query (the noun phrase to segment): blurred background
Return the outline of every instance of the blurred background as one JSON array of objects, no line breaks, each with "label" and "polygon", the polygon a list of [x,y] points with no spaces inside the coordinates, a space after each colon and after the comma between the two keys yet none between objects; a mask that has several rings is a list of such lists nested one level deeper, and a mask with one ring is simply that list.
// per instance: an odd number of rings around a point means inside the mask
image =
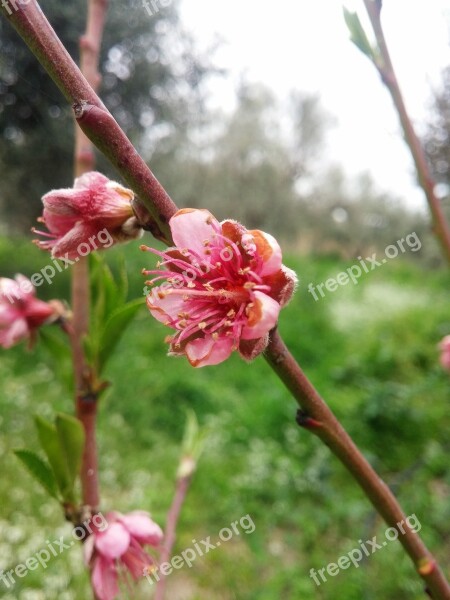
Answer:
[{"label": "blurred background", "polygon": [[[196,0],[148,3],[111,1],[103,44],[101,97],[179,206],[207,207],[219,218],[231,217],[275,234],[283,243],[286,264],[299,273],[299,291],[281,317],[280,327],[297,359],[377,470],[396,491],[408,515],[415,513],[423,526],[421,534],[447,570],[450,566],[449,376],[438,365],[437,342],[450,331],[448,296],[450,279],[433,236],[427,209],[389,97],[372,66],[349,41],[340,4],[331,0],[207,3]],[[184,361],[165,357],[165,328],[149,319],[144,308],[122,342],[108,373],[113,386],[102,401],[100,417],[101,480],[105,510],[147,509],[162,525],[171,500],[186,410],[192,407],[210,436],[181,517],[177,552],[250,513],[256,532],[235,539],[169,578],[170,600],[271,600],[275,598],[370,600],[423,598],[422,585],[396,542],[317,588],[309,574],[311,568],[320,569],[385,528],[344,470],[321,444],[295,425],[295,404],[260,357],[250,367],[235,356],[221,366],[193,371]],[[0,23],[0,275],[33,274],[48,263],[48,256],[30,244],[30,230],[41,211],[41,196],[51,188],[72,186],[73,125],[70,107],[5,20]],[[40,345],[30,354],[22,347],[0,352],[0,421],[3,476],[0,480],[0,569],[10,569],[60,535],[70,535],[70,525],[62,525],[58,506],[46,499],[10,451],[36,442],[31,416],[71,410],[69,360],[56,363]],[[424,144],[446,212],[450,219],[450,101],[449,0],[410,3],[385,0],[383,12],[387,38],[412,117]],[[10,600],[85,600],[89,593],[78,548],[54,559],[47,569],[32,572],[9,590],[0,581],[0,597]],[[384,248],[415,231],[421,241],[420,252],[407,252],[360,279],[358,285],[342,287],[316,302],[306,290],[350,267],[359,256],[384,255]],[[77,57],[78,37],[84,31],[85,1],[42,0],[41,6],[73,57]],[[152,261],[133,244],[107,252],[113,271],[125,259],[130,279],[130,298],[142,295],[141,269]],[[69,276],[65,271],[38,292],[43,298],[69,297]],[[115,179],[114,170],[99,155],[98,168]],[[149,598],[148,584],[144,582],[134,598]],[[362,1],[345,3],[365,16]]]}]

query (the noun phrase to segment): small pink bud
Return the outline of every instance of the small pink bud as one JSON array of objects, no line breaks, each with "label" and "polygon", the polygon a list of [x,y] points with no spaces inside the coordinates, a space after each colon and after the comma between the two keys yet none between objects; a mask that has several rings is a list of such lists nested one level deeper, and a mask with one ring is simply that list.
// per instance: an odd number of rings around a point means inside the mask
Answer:
[{"label": "small pink bud", "polygon": [[49,232],[34,231],[47,239],[34,241],[41,249],[50,250],[54,257],[72,260],[98,249],[108,248],[116,243],[138,238],[142,234],[142,230],[138,224],[131,205],[134,195],[132,191],[111,180],[97,172],[89,172],[76,179],[73,188],[54,190],[46,194],[42,199],[44,207],[43,214],[39,221],[45,224]]},{"label": "small pink bud", "polygon": [[450,335],[444,337],[438,346],[441,352],[440,359],[441,366],[446,370],[450,371]]},{"label": "small pink bud", "polygon": [[39,327],[48,322],[58,319],[61,315],[61,305],[54,302],[48,303],[35,298],[35,289],[30,280],[22,275],[16,275],[15,280],[0,277],[0,347],[9,348],[23,340],[28,340],[32,342]]}]

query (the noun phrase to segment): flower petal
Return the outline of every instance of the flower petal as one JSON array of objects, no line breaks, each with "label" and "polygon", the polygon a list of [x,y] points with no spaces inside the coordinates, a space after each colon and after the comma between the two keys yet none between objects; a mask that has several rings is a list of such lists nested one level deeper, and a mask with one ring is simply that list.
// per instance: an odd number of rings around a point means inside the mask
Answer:
[{"label": "flower petal", "polygon": [[89,237],[97,233],[92,227],[80,221],[55,243],[52,248],[52,256],[54,257],[63,259],[68,258],[72,260],[75,260],[80,257],[79,251],[81,243],[88,243]]},{"label": "flower petal", "polygon": [[28,338],[30,334],[30,331],[27,323],[25,319],[19,318],[12,322],[9,327],[0,330],[0,344],[3,348],[7,349],[11,347],[22,340]]},{"label": "flower petal", "polygon": [[64,222],[64,219],[76,219],[80,214],[80,209],[84,203],[86,196],[86,190],[76,190],[70,188],[54,190],[49,192],[42,197],[42,201],[44,205],[44,220],[52,230]]},{"label": "flower petal", "polygon": [[83,555],[84,561],[86,566],[89,565],[93,555],[95,546],[95,535],[91,533],[83,544]]},{"label": "flower petal", "polygon": [[269,341],[269,333],[264,336],[256,339],[248,340],[241,340],[239,346],[239,353],[245,360],[249,361],[253,360],[266,349]]},{"label": "flower petal", "polygon": [[170,326],[173,320],[176,319],[178,314],[186,310],[186,304],[181,295],[171,293],[170,289],[165,290],[160,287],[156,287],[151,290],[146,299],[147,305],[154,318],[163,323]]},{"label": "flower petal", "polygon": [[137,580],[144,575],[148,571],[148,567],[154,564],[154,562],[150,556],[143,550],[139,543],[134,540],[133,541],[126,553],[121,557],[121,561],[127,568],[134,579]]},{"label": "flower petal", "polygon": [[41,325],[54,314],[54,308],[48,303],[40,300],[33,297],[29,300],[27,302],[25,307],[24,314],[30,327],[38,327]]},{"label": "flower petal", "polygon": [[96,171],[92,171],[86,173],[75,179],[74,184],[74,189],[82,189],[82,190],[99,188],[106,185],[110,180],[104,175]]},{"label": "flower petal", "polygon": [[96,595],[99,600],[113,600],[119,595],[118,576],[116,568],[112,560],[109,560],[99,555],[95,560],[95,561],[92,573],[92,585]]},{"label": "flower petal", "polygon": [[439,348],[443,351],[445,352],[446,351],[450,352],[450,335],[448,335],[444,337],[439,344]]},{"label": "flower petal", "polygon": [[29,279],[19,273],[14,280],[7,278],[0,278],[0,302],[8,304],[12,306],[16,304],[17,301],[21,302],[27,300],[35,295],[35,291],[34,287]]},{"label": "flower petal", "polygon": [[201,367],[209,365],[215,365],[221,363],[229,357],[233,350],[234,340],[230,337],[222,337],[215,341],[211,336],[206,336],[203,338],[198,338],[186,344],[186,356],[193,367]]},{"label": "flower petal", "polygon": [[119,517],[119,521],[124,525],[131,535],[143,544],[149,544],[155,546],[159,545],[163,538],[163,533],[160,527],[152,520],[147,512],[143,511],[134,511]]},{"label": "flower petal", "polygon": [[297,274],[292,270],[282,265],[281,269],[273,274],[264,276],[263,283],[270,287],[270,296],[280,303],[282,307],[288,304],[294,293],[298,282]]},{"label": "flower petal", "polygon": [[450,370],[450,352],[448,351],[446,351],[442,353],[440,357],[440,363],[443,368],[447,370]]},{"label": "flower petal", "polygon": [[[190,250],[202,257],[207,255],[207,249],[205,242],[212,240],[217,233],[221,234],[221,228],[219,223],[209,211],[204,209],[181,209],[171,218],[169,223],[175,245],[181,250]],[[220,245],[220,241],[215,240],[214,245]]]},{"label": "flower petal", "polygon": [[125,553],[129,546],[130,542],[130,534],[126,528],[119,522],[115,522],[109,524],[107,529],[103,532],[98,532],[95,537],[95,547],[100,554],[106,558],[110,559],[114,559],[118,558]]},{"label": "flower petal", "polygon": [[258,338],[264,336],[276,325],[281,306],[277,301],[263,293],[256,291],[254,294],[253,305],[248,312],[248,320],[242,331],[241,338],[245,340]]},{"label": "flower petal", "polygon": [[[262,276],[272,274],[279,270],[282,265],[282,253],[279,244],[273,236],[260,230],[252,230],[247,233],[253,236],[253,242],[256,247],[255,256],[261,258],[263,262],[261,269],[257,272]],[[245,245],[249,246],[249,240],[247,240],[247,236],[244,236],[246,239]]]}]

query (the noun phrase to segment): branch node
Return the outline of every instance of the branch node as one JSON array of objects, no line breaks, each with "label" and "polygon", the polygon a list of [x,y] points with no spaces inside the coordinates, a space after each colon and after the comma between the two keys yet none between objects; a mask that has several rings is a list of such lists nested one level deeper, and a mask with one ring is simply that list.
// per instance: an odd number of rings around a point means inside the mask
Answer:
[{"label": "branch node", "polygon": [[323,427],[323,423],[311,417],[302,409],[298,409],[296,416],[296,421],[299,426],[308,429],[317,429]]}]

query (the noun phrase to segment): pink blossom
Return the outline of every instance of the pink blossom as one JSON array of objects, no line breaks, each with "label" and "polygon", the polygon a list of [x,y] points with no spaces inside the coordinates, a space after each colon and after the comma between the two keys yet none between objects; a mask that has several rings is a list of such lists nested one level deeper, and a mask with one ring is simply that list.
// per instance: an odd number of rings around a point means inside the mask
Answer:
[{"label": "pink blossom", "polygon": [[296,273],[283,266],[281,250],[276,240],[270,235],[258,230],[248,230],[236,221],[227,220],[219,223],[208,210],[184,209],[177,212],[169,222],[175,246],[164,252],[142,247],[162,257],[155,270],[145,270],[143,274],[155,276],[148,285],[165,280],[164,284],[154,287],[147,297],[147,304],[152,316],[177,331],[168,338],[170,355],[186,355],[190,363],[196,367],[218,364],[228,358],[234,350],[238,350],[243,357],[251,360],[264,350],[268,342],[268,333],[277,323],[280,309],[292,296],[296,283]]},{"label": "pink blossom", "polygon": [[450,371],[450,335],[443,338],[439,345],[439,349],[441,350],[440,361],[443,368]]},{"label": "pink blossom", "polygon": [[24,275],[15,275],[15,280],[0,277],[0,346],[7,349],[24,339],[32,341],[38,328],[46,322],[58,317],[55,305],[40,300],[35,297],[35,289],[30,281]]},{"label": "pink blossom", "polygon": [[136,238],[142,235],[131,206],[131,201],[134,196],[133,192],[97,172],[89,172],[76,179],[73,188],[53,190],[44,195],[42,199],[44,206],[43,215],[39,220],[48,228],[49,233],[33,230],[48,239],[34,241],[40,248],[51,251],[54,257],[69,259],[74,259],[80,256],[80,244],[88,245],[91,250],[110,247],[114,243]]},{"label": "pink blossom", "polygon": [[148,568],[155,564],[151,556],[144,551],[143,545],[159,546],[163,538],[162,529],[151,519],[149,514],[143,511],[135,511],[125,515],[115,512],[106,514],[107,528],[99,529],[94,529],[93,534],[89,536],[84,545],[85,562],[92,566],[92,585],[96,595],[101,600],[114,600],[119,594],[119,577],[126,581],[127,571],[135,581],[143,576]]}]

